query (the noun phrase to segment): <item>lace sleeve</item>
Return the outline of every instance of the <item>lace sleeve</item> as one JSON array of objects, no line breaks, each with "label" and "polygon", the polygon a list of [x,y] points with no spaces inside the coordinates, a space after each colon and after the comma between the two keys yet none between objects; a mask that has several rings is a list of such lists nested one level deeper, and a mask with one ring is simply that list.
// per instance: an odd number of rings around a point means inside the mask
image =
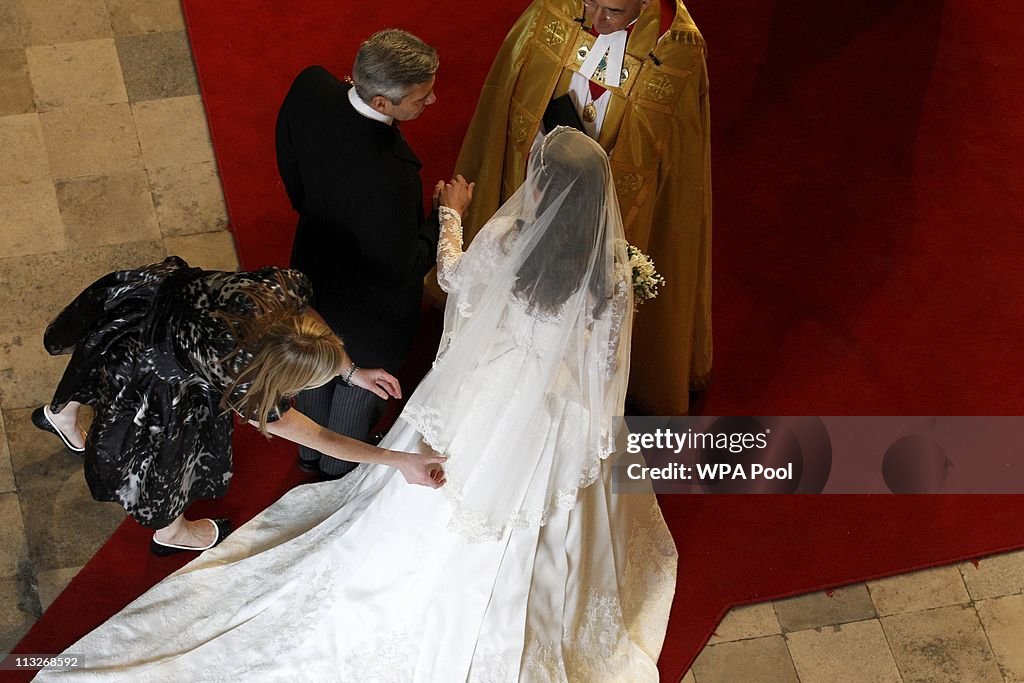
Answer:
[{"label": "lace sleeve", "polygon": [[448,207],[443,206],[439,208],[440,230],[437,249],[437,276],[439,284],[445,292],[455,291],[456,275],[463,257],[463,231],[460,213]]},{"label": "lace sleeve", "polygon": [[630,298],[629,293],[630,284],[624,268],[621,264],[615,264],[615,285],[607,323],[609,328],[603,366],[605,378],[611,377],[617,371],[619,344],[623,322],[628,312]]},{"label": "lace sleeve", "polygon": [[437,251],[437,275],[439,284],[446,293],[464,292],[473,286],[490,280],[515,238],[508,233],[514,231],[515,221],[503,218],[491,220],[474,238],[468,249],[463,253],[463,238],[461,218],[458,212],[443,206],[439,208],[439,218],[441,225]]}]

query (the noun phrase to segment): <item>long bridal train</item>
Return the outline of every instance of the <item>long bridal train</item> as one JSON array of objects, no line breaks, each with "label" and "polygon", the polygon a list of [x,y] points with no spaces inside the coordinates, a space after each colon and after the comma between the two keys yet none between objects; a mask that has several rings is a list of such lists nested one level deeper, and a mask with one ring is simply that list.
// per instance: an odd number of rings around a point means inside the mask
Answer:
[{"label": "long bridal train", "polygon": [[[221,543],[152,589],[70,649],[95,669],[43,672],[37,680],[237,680],[286,681],[298,674],[315,681],[654,681],[675,583],[676,551],[653,494],[611,494],[610,461],[604,461],[601,479],[582,491],[574,510],[558,509],[544,526],[513,530],[500,541],[474,542],[447,530],[452,508],[440,491],[408,485],[391,467],[364,465],[340,481],[297,487]],[[401,420],[381,446],[424,453],[428,449],[412,426]]]}]

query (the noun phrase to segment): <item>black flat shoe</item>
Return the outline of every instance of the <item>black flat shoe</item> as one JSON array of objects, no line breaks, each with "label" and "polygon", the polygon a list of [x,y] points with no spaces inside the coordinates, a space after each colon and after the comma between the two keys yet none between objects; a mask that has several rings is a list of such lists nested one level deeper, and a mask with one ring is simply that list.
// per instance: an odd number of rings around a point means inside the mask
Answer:
[{"label": "black flat shoe", "polygon": [[40,406],[31,413],[31,422],[39,429],[51,433],[59,437],[66,448],[76,453],[82,453],[86,449],[83,447],[77,447],[73,445],[62,431],[56,427],[50,418],[45,406]]},{"label": "black flat shoe", "polygon": [[211,519],[209,521],[213,522],[217,530],[217,535],[213,542],[207,546],[201,547],[184,546],[159,542],[155,538],[151,539],[150,547],[150,551],[157,556],[164,557],[185,551],[200,552],[210,549],[217,545],[226,537],[230,534],[232,527],[230,520],[223,518]]},{"label": "black flat shoe", "polygon": [[298,459],[298,467],[303,471],[309,473],[319,473],[319,460],[307,460],[300,457]]}]

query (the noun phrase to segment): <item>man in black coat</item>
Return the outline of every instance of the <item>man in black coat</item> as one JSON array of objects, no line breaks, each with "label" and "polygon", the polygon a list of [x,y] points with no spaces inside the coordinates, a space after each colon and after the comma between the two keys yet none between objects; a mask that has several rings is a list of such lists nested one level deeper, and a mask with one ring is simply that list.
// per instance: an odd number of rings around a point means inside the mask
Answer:
[{"label": "man in black coat", "polygon": [[[438,62],[436,50],[405,31],[387,30],[375,34],[361,46],[353,66],[353,85],[342,83],[320,66],[308,67],[296,77],[280,109],[276,132],[277,164],[289,198],[300,215],[290,265],[309,276],[314,292],[312,306],[344,341],[355,364],[398,372],[409,350],[418,323],[425,275],[435,263],[438,228],[436,209],[424,218],[420,163],[398,129],[397,122],[415,119],[435,99],[433,88]],[[299,394],[296,406],[320,425],[365,442],[373,425],[383,413],[385,402],[368,391],[346,384],[356,369],[348,369],[327,386]],[[318,464],[324,475],[341,476],[356,466],[302,447],[299,464],[313,472]]]}]

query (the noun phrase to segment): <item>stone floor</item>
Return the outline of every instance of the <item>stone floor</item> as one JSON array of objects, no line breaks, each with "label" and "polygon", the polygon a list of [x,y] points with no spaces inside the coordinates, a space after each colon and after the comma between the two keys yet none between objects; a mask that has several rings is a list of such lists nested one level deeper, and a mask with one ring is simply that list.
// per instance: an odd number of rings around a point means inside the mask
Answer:
[{"label": "stone floor", "polygon": [[237,262],[178,0],[0,0],[0,453],[0,652],[8,651],[125,517],[119,506],[93,502],[84,483],[81,460],[31,426],[31,409],[49,399],[67,359],[48,357],[40,343],[45,324],[84,286],[110,270],[151,262],[175,253],[202,267],[236,269]]},{"label": "stone floor", "polygon": [[684,680],[688,683],[853,683],[1024,682],[1024,551],[953,566],[948,566],[845,587],[829,594],[822,592],[734,609],[729,613]]},{"label": "stone floor", "polygon": [[[82,288],[104,272],[179,254],[194,265],[232,270],[237,264],[178,0],[0,0],[0,265],[0,654],[14,645],[121,521],[124,513],[115,505],[92,502],[85,486],[80,460],[34,429],[28,419],[33,408],[48,400],[66,361],[45,355],[40,340],[47,321]],[[863,682],[1024,682],[1024,552],[864,584],[732,610],[685,679],[688,683]]]}]

